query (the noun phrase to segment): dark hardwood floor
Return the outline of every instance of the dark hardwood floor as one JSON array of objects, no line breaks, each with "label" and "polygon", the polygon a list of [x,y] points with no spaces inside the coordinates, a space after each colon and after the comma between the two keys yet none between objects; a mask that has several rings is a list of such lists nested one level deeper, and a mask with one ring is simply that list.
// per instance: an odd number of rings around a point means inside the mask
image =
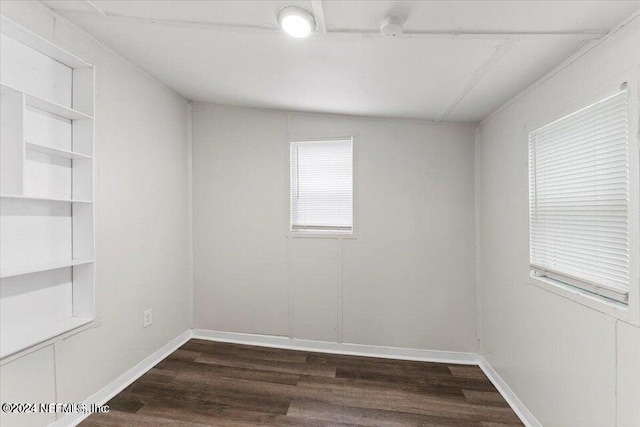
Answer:
[{"label": "dark hardwood floor", "polygon": [[517,417],[479,367],[315,353],[221,343],[192,339],[108,402],[111,409],[108,414],[95,414],[83,421],[82,426],[245,426],[250,425],[273,426],[441,426],[502,427],[523,426]]}]

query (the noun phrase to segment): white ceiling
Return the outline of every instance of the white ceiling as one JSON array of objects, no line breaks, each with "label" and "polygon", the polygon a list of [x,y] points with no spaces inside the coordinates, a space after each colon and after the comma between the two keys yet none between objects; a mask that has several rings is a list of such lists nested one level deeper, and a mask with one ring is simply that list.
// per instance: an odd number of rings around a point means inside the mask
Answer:
[{"label": "white ceiling", "polygon": [[[48,6],[68,18],[188,99],[227,104],[330,113],[470,122],[479,121],[588,42],[601,36],[640,8],[640,1],[254,1],[94,1],[44,1]],[[290,38],[278,30],[276,14],[279,9],[293,3],[314,12],[319,22],[322,9],[327,31],[302,40]],[[404,17],[406,35],[398,39],[383,39],[378,33],[381,22],[390,13]]]}]

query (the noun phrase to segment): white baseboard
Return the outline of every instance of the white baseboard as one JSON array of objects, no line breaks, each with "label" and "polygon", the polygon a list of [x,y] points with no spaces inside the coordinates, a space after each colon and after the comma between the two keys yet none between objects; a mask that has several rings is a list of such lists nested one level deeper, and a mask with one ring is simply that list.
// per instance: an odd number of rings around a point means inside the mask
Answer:
[{"label": "white baseboard", "polygon": [[[165,345],[84,401],[87,406],[104,404],[117,394],[190,339],[195,338],[214,341],[304,351],[405,360],[455,364],[478,365],[484,372],[524,424],[528,427],[543,427],[505,382],[483,357],[475,353],[465,352],[453,352],[367,345],[295,339],[287,337],[193,329],[186,331]],[[88,414],[68,414],[48,426],[57,427],[75,426],[90,415]]]},{"label": "white baseboard", "polygon": [[395,359],[457,364],[478,365],[478,355],[470,352],[454,352],[378,346],[296,339],[280,336],[263,335],[194,329],[192,333],[193,338],[215,341],[294,350],[338,354]]},{"label": "white baseboard", "polygon": [[[88,398],[84,402],[87,406],[94,405],[103,405],[113,397],[140,377],[154,366],[189,340],[192,336],[192,330],[187,330],[121,375],[112,382]],[[60,418],[48,426],[51,427],[59,427],[76,426],[91,414],[71,413]]]},{"label": "white baseboard", "polygon": [[500,376],[482,355],[478,355],[479,361],[479,366],[490,380],[517,415],[525,425],[527,427],[542,427],[542,425],[534,416]]}]

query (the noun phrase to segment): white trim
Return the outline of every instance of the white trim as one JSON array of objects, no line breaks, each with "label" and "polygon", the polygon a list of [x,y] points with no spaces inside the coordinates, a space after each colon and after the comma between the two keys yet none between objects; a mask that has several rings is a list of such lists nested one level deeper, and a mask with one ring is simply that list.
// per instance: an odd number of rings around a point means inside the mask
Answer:
[{"label": "white trim", "polygon": [[591,293],[581,288],[574,286],[543,276],[535,276],[531,271],[526,282],[529,284],[562,297],[566,298],[579,304],[616,318],[616,319],[633,324],[633,320],[629,313],[628,305],[611,300],[599,295]]},{"label": "white trim", "polygon": [[342,232],[328,231],[325,232],[321,231],[290,231],[286,233],[286,238],[297,239],[305,239],[309,238],[318,239],[335,239],[339,240],[348,239],[358,239],[358,234],[353,231]]},{"label": "white trim", "polygon": [[187,105],[187,133],[186,137],[187,141],[187,209],[188,219],[187,224],[188,266],[188,270],[189,320],[189,328],[193,328],[194,324],[194,232],[194,219],[193,202],[193,106],[190,101]]},{"label": "white trim", "polygon": [[534,416],[500,376],[482,355],[477,355],[478,361],[478,365],[493,384],[526,427],[542,427],[542,425]]},{"label": "white trim", "polygon": [[474,269],[475,320],[476,351],[480,354],[482,353],[482,243],[481,239],[482,235],[481,230],[482,221],[481,212],[481,201],[480,197],[482,188],[482,175],[480,146],[482,137],[480,126],[474,127]]},{"label": "white trim", "polygon": [[[187,330],[125,372],[113,381],[82,402],[88,406],[93,405],[103,405],[120,392],[185,343],[192,338],[192,330]],[[79,413],[70,413],[49,424],[50,427],[76,426],[91,414]]]},{"label": "white trim", "polygon": [[478,365],[478,355],[474,353],[416,349],[344,343],[329,342],[312,340],[294,339],[282,336],[263,335],[195,329],[191,331],[193,338],[222,342],[304,351],[372,357],[403,360],[426,361],[430,362],[474,365]]},{"label": "white trim", "polygon": [[341,238],[337,243],[337,247],[338,251],[337,256],[337,279],[336,296],[337,300],[336,321],[336,339],[337,343],[344,343],[344,313],[343,309],[344,305],[344,248],[343,241]]},{"label": "white trim", "polygon": [[[347,133],[346,137],[344,133],[336,133],[328,132],[324,136],[317,133],[306,134],[291,132],[289,128],[292,117],[297,113],[287,113],[286,149],[285,163],[287,174],[286,197],[286,208],[287,216],[286,220],[285,237],[288,239],[298,238],[327,239],[336,239],[341,241],[344,239],[358,239],[358,148],[359,132],[353,131]],[[352,143],[352,173],[353,177],[352,186],[352,224],[351,231],[320,231],[316,230],[304,231],[296,231],[292,230],[291,217],[292,204],[291,195],[291,144],[294,142],[319,142],[337,140],[346,140],[350,139]]]}]

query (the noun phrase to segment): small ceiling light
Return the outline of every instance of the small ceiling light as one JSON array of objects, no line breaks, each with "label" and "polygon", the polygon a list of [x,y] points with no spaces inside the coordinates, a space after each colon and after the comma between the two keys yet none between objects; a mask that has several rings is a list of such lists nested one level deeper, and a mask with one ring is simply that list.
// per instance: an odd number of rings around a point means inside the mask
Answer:
[{"label": "small ceiling light", "polygon": [[403,20],[399,17],[394,16],[390,16],[385,19],[382,24],[380,30],[381,35],[385,37],[391,38],[398,37],[402,35],[404,31],[403,26]]},{"label": "small ceiling light", "polygon": [[287,6],[280,10],[278,14],[278,21],[281,28],[288,34],[297,38],[303,38],[309,36],[315,27],[315,21],[313,15],[306,10],[302,8],[294,6]]}]

